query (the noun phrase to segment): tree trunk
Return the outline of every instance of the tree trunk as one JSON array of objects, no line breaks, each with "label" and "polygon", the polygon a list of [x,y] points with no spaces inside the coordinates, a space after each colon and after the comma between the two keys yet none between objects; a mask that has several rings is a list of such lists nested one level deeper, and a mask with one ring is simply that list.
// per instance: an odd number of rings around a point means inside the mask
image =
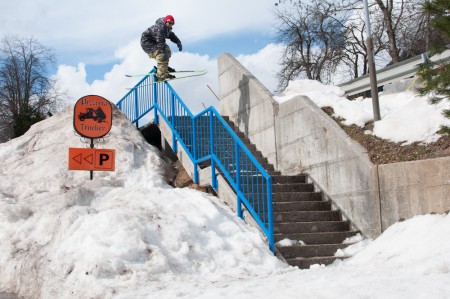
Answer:
[{"label": "tree trunk", "polygon": [[393,64],[394,63],[398,63],[399,61],[399,48],[398,50],[396,39],[392,16],[393,2],[393,0],[389,0],[387,1],[387,5],[384,4],[382,0],[376,0],[376,2],[383,14],[385,23],[386,25],[386,32],[388,37],[389,43],[389,53],[392,59]]}]

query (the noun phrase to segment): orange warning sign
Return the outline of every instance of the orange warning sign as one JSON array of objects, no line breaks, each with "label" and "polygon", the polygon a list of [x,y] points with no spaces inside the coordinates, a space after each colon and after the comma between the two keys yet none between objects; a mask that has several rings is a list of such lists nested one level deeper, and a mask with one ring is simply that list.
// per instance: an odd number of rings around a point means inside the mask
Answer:
[{"label": "orange warning sign", "polygon": [[83,137],[92,138],[99,138],[105,136],[110,131],[112,124],[112,107],[110,102],[104,98],[96,95],[89,95],[79,99],[76,103],[74,109],[74,115],[73,119],[75,131]]},{"label": "orange warning sign", "polygon": [[105,149],[83,148],[69,148],[69,170],[80,170],[111,171],[115,171],[115,149]]}]

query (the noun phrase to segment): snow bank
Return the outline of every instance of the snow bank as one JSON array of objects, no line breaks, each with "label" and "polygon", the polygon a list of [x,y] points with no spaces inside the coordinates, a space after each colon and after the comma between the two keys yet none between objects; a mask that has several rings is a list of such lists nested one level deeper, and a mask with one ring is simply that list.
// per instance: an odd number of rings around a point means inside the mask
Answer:
[{"label": "snow bank", "polygon": [[270,272],[274,269],[286,267],[271,254],[258,231],[249,228],[227,208],[217,203],[217,198],[192,190],[173,189],[163,180],[165,162],[160,158],[155,148],[146,143],[140,134],[118,110],[114,110],[113,125],[110,133],[99,147],[116,149],[116,172],[94,172],[94,180],[90,181],[88,171],[68,171],[68,147],[86,147],[74,133],[72,126],[72,107],[63,112],[33,126],[24,136],[0,145],[1,174],[0,189],[0,291],[17,293],[28,298],[110,298],[116,294],[144,287],[151,282],[171,281],[181,276],[196,276],[213,280],[229,276],[251,275]]},{"label": "snow bank", "polygon": [[[406,91],[400,93],[385,95],[379,93],[379,100],[381,120],[374,122],[373,135],[395,142],[401,142],[406,145],[415,142],[430,143],[436,141],[441,135],[437,133],[442,125],[450,125],[450,119],[445,118],[442,114],[443,109],[450,109],[450,101],[445,100],[438,104],[432,105],[428,103],[428,98],[418,96],[411,92]],[[302,80],[290,81],[288,86],[285,90],[282,95],[273,98],[281,103],[291,99],[298,95],[303,95],[307,96],[320,107],[332,107],[334,111],[334,117],[343,118],[343,124],[348,125],[355,125],[362,127],[367,123],[373,120],[372,98],[359,99],[350,101],[345,96],[343,91],[339,87],[324,85],[316,80]]]}]

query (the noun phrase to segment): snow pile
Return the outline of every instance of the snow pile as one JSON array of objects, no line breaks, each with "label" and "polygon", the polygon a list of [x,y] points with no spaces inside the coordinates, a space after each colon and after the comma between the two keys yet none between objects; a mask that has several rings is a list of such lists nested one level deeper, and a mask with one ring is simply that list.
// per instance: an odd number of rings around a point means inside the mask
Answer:
[{"label": "snow pile", "polygon": [[[115,110],[112,130],[100,147],[116,149],[116,172],[94,172],[94,180],[90,181],[88,171],[67,171],[68,147],[86,147],[72,131],[72,108],[35,125],[24,136],[0,145],[0,243],[0,292],[16,293],[26,298],[121,298],[197,298],[324,298],[368,299],[403,298],[450,298],[450,215],[423,215],[393,225],[375,240],[364,240],[358,235],[345,242],[358,242],[335,253],[337,257],[353,257],[336,261],[330,266],[315,265],[306,271],[287,266],[273,256],[257,230],[250,228],[213,197],[190,189],[174,189],[165,182],[166,164],[119,111]],[[283,239],[278,245],[303,244],[300,240]]]},{"label": "snow pile", "polygon": [[415,217],[406,221],[393,225],[374,241],[365,240],[349,247],[356,255],[343,261],[339,260],[326,267],[316,265],[307,270],[282,269],[275,273],[268,276],[264,275],[251,279],[238,280],[232,282],[219,282],[218,286],[199,292],[190,291],[194,296],[189,298],[319,298],[374,299],[433,298],[450,298],[450,241],[448,237],[450,230],[450,215],[427,215]]},{"label": "snow pile", "polygon": [[[393,225],[382,235],[374,241],[365,240],[349,247],[356,255],[343,261],[339,260],[326,267],[318,265],[313,266],[308,270],[299,270],[294,268],[280,269],[269,275],[263,274],[255,277],[242,279],[238,277],[232,280],[221,280],[214,284],[178,282],[167,287],[173,287],[177,290],[157,292],[158,298],[232,298],[244,299],[255,298],[324,298],[369,299],[438,298],[443,299],[450,298],[450,274],[449,270],[450,262],[450,242],[448,237],[450,226],[450,215],[426,215],[415,217],[409,220]],[[152,298],[152,294],[146,298]]]},{"label": "snow pile", "polygon": [[450,234],[450,214],[444,214],[442,215],[428,215],[418,216],[403,222],[398,222],[391,226],[379,237],[368,245],[361,254],[356,255],[348,261],[348,266],[359,266],[364,265],[365,267],[376,268],[383,267],[398,271],[418,274],[422,275],[439,274],[445,274],[450,280],[450,243],[448,237]]},{"label": "snow pile", "polygon": [[16,293],[27,298],[109,298],[116,294],[142,288],[153,283],[152,287],[185,277],[193,276],[212,281],[230,276],[241,277],[263,273],[270,273],[276,269],[286,267],[271,254],[258,231],[247,226],[227,208],[217,203],[217,198],[192,190],[174,189],[164,181],[165,162],[158,156],[157,150],[148,144],[140,134],[118,110],[114,111],[113,126],[109,135],[100,147],[116,149],[116,172],[94,172],[94,180],[90,181],[88,171],[71,171],[67,169],[69,147],[86,147],[73,132],[72,123],[73,108],[68,108],[63,112],[33,126],[24,136],[0,145],[1,174],[0,189],[0,291]]},{"label": "snow pile", "polygon": [[[426,98],[418,96],[411,92],[407,91],[395,94],[384,95],[380,93],[379,100],[381,119],[374,123],[373,134],[383,139],[409,144],[415,142],[431,143],[436,141],[441,136],[437,133],[442,125],[450,125],[450,120],[444,117],[441,112],[445,109],[450,109],[450,101],[445,100],[438,104],[434,105],[429,104]],[[303,95],[307,96],[320,107],[332,107],[334,111],[334,116],[343,118],[343,124],[348,125],[354,124],[362,128],[368,122],[373,121],[372,98],[360,99],[351,101],[346,98],[343,91],[338,87],[325,85],[313,80],[297,80],[295,81],[290,81],[288,86],[285,90],[282,95],[273,97],[275,100],[281,103],[289,100],[298,95]]]}]

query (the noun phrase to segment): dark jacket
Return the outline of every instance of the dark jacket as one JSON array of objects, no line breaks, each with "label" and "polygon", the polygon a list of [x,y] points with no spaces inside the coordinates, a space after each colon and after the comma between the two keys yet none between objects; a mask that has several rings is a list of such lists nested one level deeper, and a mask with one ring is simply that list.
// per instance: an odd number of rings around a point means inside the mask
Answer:
[{"label": "dark jacket", "polygon": [[165,40],[168,39],[177,44],[180,42],[179,38],[166,26],[164,22],[164,18],[159,18],[155,23],[155,24],[142,33],[141,38],[141,46],[143,50],[147,53],[151,53],[157,50],[163,50],[165,46]]}]

